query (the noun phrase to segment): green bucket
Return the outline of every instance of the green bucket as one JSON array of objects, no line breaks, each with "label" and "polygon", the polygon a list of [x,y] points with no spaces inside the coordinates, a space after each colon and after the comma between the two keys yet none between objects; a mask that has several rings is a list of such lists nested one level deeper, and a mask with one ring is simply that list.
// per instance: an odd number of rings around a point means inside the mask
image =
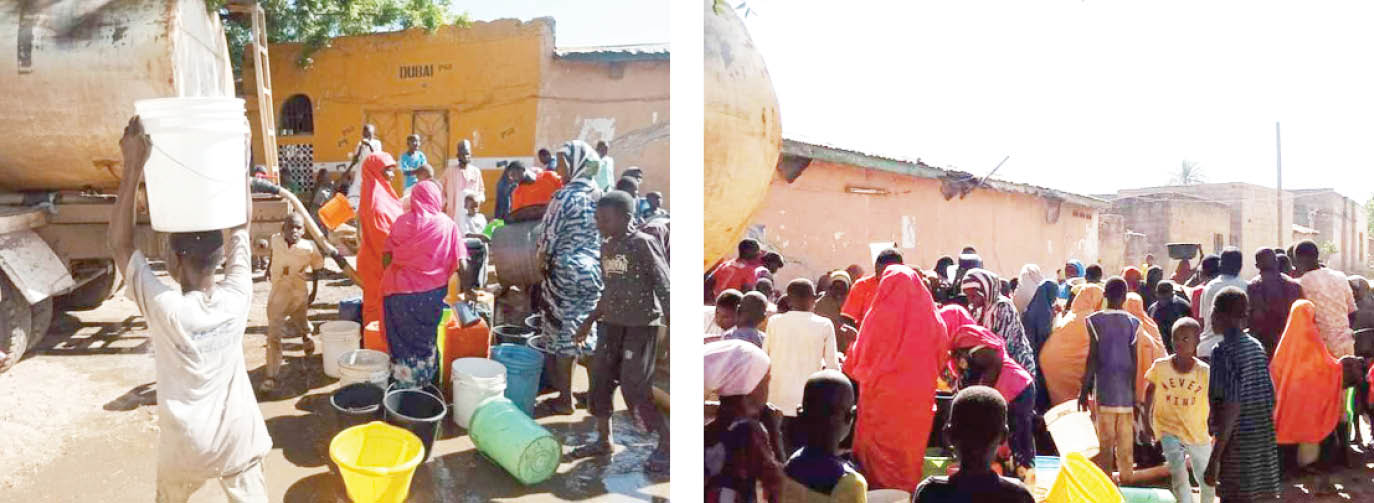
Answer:
[{"label": "green bucket", "polygon": [[924,458],[922,477],[941,476],[946,476],[954,459],[950,457],[942,457],[928,456]]},{"label": "green bucket", "polygon": [[1172,492],[1166,489],[1154,488],[1144,488],[1122,487],[1120,489],[1125,503],[1176,503]]},{"label": "green bucket", "polygon": [[533,485],[544,481],[554,474],[560,462],[562,454],[562,443],[547,430],[528,417],[508,399],[501,395],[484,400],[476,409],[472,416],[469,433],[478,450],[503,468],[524,485]]}]

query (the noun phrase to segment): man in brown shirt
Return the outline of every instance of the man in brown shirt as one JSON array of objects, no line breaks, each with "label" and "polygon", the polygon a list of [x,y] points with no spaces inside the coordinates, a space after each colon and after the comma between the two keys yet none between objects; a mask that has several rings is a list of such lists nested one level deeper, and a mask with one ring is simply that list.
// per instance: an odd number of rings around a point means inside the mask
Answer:
[{"label": "man in brown shirt", "polygon": [[1250,300],[1248,320],[1251,333],[1264,346],[1267,356],[1271,358],[1283,333],[1292,304],[1303,297],[1302,289],[1298,282],[1280,272],[1277,257],[1271,248],[1261,248],[1255,254],[1256,266],[1261,272],[1249,282],[1246,293]]}]

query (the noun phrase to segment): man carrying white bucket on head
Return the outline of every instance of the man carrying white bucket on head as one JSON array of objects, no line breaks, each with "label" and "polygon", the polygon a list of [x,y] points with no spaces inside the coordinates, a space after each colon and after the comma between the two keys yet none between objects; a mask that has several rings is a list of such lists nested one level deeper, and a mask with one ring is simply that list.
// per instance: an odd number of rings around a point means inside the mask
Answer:
[{"label": "man carrying white bucket on head", "polygon": [[[229,229],[230,239],[225,245],[222,230],[170,233],[167,269],[181,287],[171,288],[156,277],[143,253],[134,248],[136,190],[153,146],[138,117],[132,118],[121,140],[124,162],[124,172],[109,230],[110,245],[117,263],[128,282],[127,293],[146,319],[155,357],[159,423],[157,502],[184,502],[208,479],[217,479],[231,502],[266,502],[267,498],[261,460],[273,446],[245,368],[242,344],[252,292],[248,224],[251,220],[251,197],[244,185],[248,208],[245,223]],[[216,281],[215,270],[226,255],[224,280]],[[245,169],[241,166],[224,166],[225,171]]]}]

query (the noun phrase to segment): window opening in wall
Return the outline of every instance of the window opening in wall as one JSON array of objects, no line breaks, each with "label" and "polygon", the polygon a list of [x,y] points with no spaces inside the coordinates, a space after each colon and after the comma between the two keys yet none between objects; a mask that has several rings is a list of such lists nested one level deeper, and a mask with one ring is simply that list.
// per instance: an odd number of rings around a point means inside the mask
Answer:
[{"label": "window opening in wall", "polygon": [[284,102],[278,123],[281,130],[281,135],[296,135],[313,134],[313,112],[312,105],[308,97],[304,95],[298,94],[290,97]]}]

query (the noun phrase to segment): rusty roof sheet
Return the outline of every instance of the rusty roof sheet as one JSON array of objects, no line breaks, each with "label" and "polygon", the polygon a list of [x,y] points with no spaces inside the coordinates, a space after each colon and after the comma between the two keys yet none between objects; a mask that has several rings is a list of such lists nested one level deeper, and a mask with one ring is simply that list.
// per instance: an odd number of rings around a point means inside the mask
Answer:
[{"label": "rusty roof sheet", "polygon": [[669,44],[632,44],[630,45],[621,45],[559,48],[555,49],[555,57],[567,60],[593,61],[602,62],[662,60],[670,60]]},{"label": "rusty roof sheet", "polygon": [[[783,138],[782,153],[791,155],[851,165],[909,176],[937,179],[977,176],[962,171],[932,166],[918,159],[914,161],[876,154],[862,152],[807,140]],[[983,185],[995,190],[1033,195],[1040,197],[1061,199],[1068,202],[1092,208],[1103,209],[1110,207],[1110,202],[1096,197],[1062,191],[1055,189],[1028,184],[1007,181],[989,177]]]}]

